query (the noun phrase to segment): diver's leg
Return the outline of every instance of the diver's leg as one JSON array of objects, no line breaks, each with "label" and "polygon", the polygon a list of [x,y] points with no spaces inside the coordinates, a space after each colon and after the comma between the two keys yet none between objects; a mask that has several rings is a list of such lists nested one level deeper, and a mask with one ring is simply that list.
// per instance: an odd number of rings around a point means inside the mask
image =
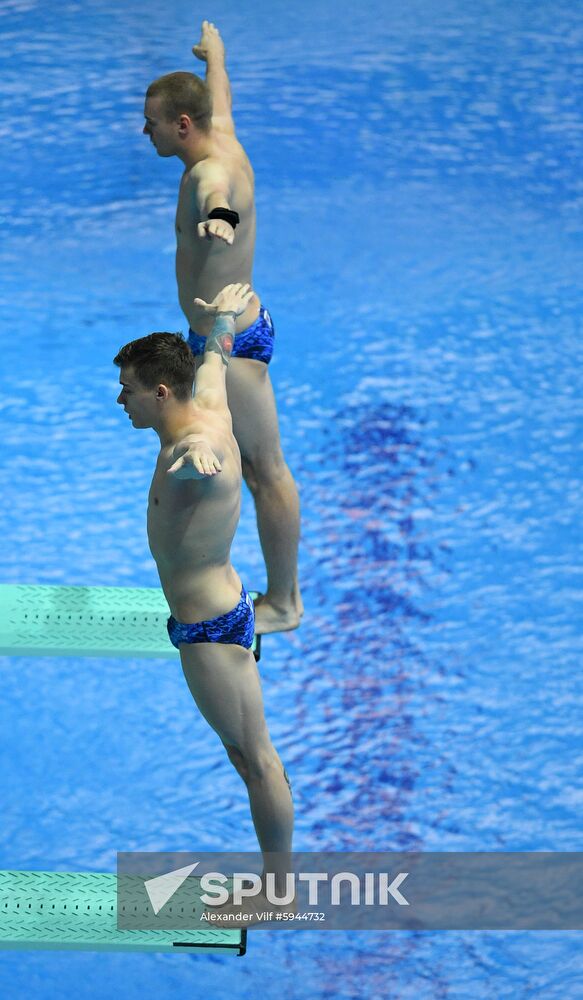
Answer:
[{"label": "diver's leg", "polygon": [[259,676],[253,654],[241,646],[216,643],[199,643],[179,646],[182,666],[191,693],[201,713],[223,742],[231,760],[247,786],[252,816],[261,851],[281,854],[283,867],[287,867],[293,832],[293,808],[289,784],[281,761],[271,741],[265,720]]},{"label": "diver's leg", "polygon": [[299,498],[297,488],[282,453],[274,393],[266,364],[249,358],[233,357],[230,362],[227,374],[227,390],[234,431],[241,453],[244,478],[255,500],[259,536],[267,572],[267,591],[256,603],[256,634],[294,629],[299,625],[303,610],[297,575],[300,526]]}]

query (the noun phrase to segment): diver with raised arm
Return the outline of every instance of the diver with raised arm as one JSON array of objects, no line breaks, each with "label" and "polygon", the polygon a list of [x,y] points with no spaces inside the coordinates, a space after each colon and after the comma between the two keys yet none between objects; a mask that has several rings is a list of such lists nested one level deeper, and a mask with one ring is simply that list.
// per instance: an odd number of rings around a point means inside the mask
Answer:
[{"label": "diver with raised arm", "polygon": [[[224,286],[231,283],[252,283],[255,230],[254,174],[248,158],[235,133],[223,42],[214,24],[204,20],[199,43],[192,50],[206,65],[206,81],[192,73],[176,72],[160,77],[147,88],[144,131],[161,157],[178,157],[184,165],[179,190],[176,217],[176,271],[179,301],[190,326],[189,343],[199,365],[204,357],[206,339],[212,328],[215,308],[209,305]],[[282,453],[275,400],[268,369],[273,350],[274,329],[271,317],[254,291],[235,323],[235,337],[226,382],[234,433],[241,453],[243,475],[255,501],[258,530],[267,572],[267,591],[256,602],[256,630],[258,634],[295,629],[304,611],[297,578],[299,531],[299,500],[296,486]]]}]

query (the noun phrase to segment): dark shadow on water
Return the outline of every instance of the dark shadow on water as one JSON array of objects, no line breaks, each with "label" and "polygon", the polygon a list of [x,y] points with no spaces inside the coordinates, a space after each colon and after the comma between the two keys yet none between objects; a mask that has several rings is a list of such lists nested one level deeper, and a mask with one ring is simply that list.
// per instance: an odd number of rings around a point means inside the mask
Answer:
[{"label": "dark shadow on water", "polygon": [[424,760],[436,754],[422,724],[429,697],[438,702],[440,695],[426,691],[426,675],[440,671],[440,666],[429,659],[423,633],[432,626],[431,597],[437,575],[446,572],[445,555],[432,536],[432,517],[442,478],[451,475],[451,458],[435,436],[429,420],[409,406],[370,398],[343,406],[323,422],[322,442],[302,472],[307,502],[305,548],[316,565],[305,586],[306,595],[322,612],[309,637],[309,658],[315,671],[303,692],[312,691],[304,719],[309,727],[315,697],[327,702],[326,727],[335,746],[321,753],[329,760],[322,777],[321,793],[330,801],[325,821],[316,820],[312,828],[315,837],[324,836],[327,823],[335,830],[336,848],[421,850],[424,841],[417,822],[411,822],[410,802],[417,806],[416,788]]}]

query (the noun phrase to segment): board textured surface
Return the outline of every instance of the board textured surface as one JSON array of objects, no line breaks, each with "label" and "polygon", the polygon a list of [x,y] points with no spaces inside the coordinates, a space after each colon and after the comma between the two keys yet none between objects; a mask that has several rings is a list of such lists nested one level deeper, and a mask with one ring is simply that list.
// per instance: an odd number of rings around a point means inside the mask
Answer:
[{"label": "board textured surface", "polygon": [[[157,588],[95,587],[37,585],[0,585],[0,655],[108,656],[155,657],[178,656],[178,652],[168,639],[166,623],[170,613],[162,590]],[[257,661],[260,655],[260,637],[255,636],[252,649]],[[258,592],[249,591],[253,599]]]},{"label": "board textured surface", "polygon": [[[119,930],[117,926],[117,877],[114,873],[82,872],[0,871],[0,949],[65,949],[121,951],[212,952],[223,951],[241,955],[245,953],[246,933],[244,929],[174,930]],[[144,905],[143,883],[136,887],[135,899],[127,899],[127,888],[123,893],[127,903],[137,910]]]}]

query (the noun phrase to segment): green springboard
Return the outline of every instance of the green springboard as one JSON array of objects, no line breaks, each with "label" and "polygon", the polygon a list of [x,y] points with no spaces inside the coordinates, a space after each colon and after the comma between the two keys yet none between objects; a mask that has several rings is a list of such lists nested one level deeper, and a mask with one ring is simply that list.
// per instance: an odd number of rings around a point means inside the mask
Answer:
[{"label": "green springboard", "polygon": [[[0,949],[59,950],[167,952],[229,952],[235,955],[246,954],[246,928],[195,930],[120,930],[117,926],[117,877],[114,873],[23,871],[0,871]],[[136,911],[144,905],[143,884],[137,890],[133,901],[124,890],[124,898]]]},{"label": "green springboard", "polygon": [[[170,613],[162,590],[157,588],[21,585],[0,585],[0,655],[25,655],[125,657],[139,658],[177,656],[178,652],[167,637],[166,623]],[[260,636],[255,636],[252,650],[257,661],[260,657]],[[252,599],[259,595],[250,591]]]},{"label": "green springboard", "polygon": [[[117,930],[117,877],[111,873],[76,872],[0,871],[0,949],[66,949],[122,951],[211,952],[220,950],[242,955],[246,947],[246,930],[211,928],[207,930]],[[0,585],[0,655],[100,656],[141,658],[177,656],[178,652],[168,639],[166,626],[169,610],[162,591],[156,588],[24,585]],[[260,657],[260,636],[255,636],[252,650],[256,659]]]}]

